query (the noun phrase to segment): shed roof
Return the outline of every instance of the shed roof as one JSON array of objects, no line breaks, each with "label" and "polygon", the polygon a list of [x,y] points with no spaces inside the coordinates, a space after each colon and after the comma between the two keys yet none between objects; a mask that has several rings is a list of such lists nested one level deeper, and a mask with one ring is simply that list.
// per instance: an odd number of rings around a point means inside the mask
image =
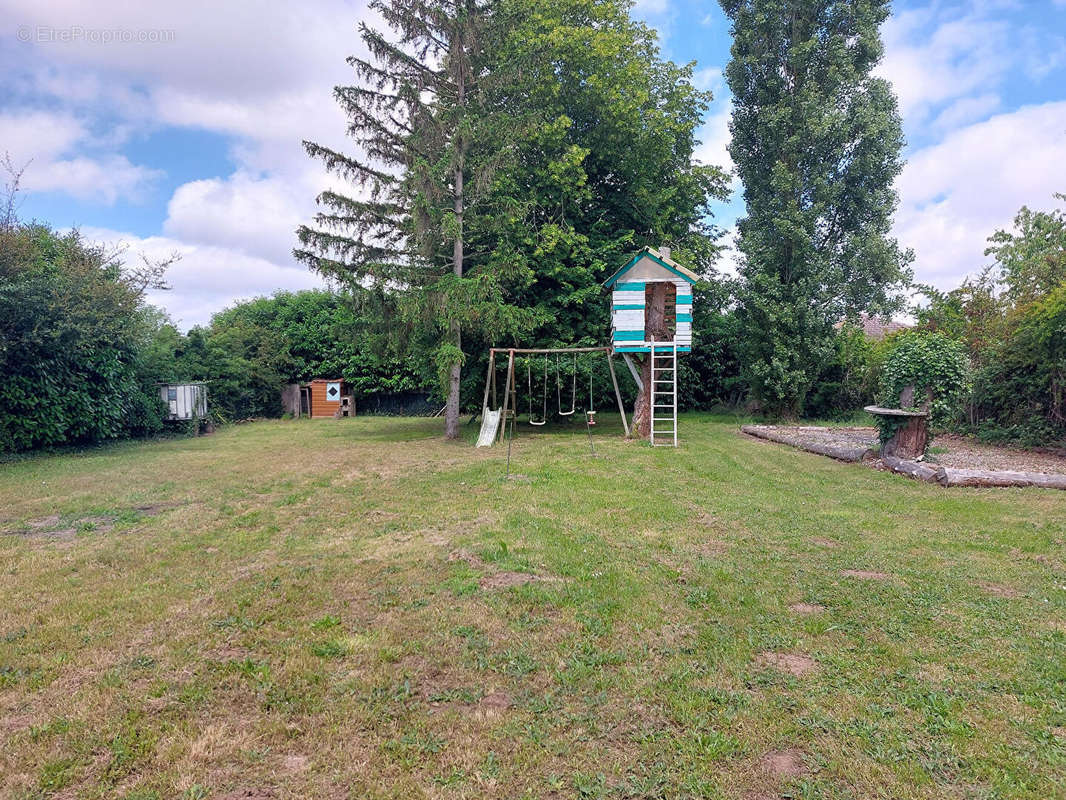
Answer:
[{"label": "shed roof", "polygon": [[615,283],[627,272],[637,264],[642,258],[647,257],[690,283],[695,283],[700,280],[699,276],[691,270],[677,263],[653,247],[644,247],[623,266],[604,282],[603,286],[608,289]]}]

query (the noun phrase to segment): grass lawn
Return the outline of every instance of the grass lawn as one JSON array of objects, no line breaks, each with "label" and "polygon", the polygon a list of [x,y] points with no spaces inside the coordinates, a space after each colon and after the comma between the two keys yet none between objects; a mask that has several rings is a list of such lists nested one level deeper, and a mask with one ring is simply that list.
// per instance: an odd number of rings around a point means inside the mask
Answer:
[{"label": "grass lawn", "polygon": [[1043,490],[948,490],[743,437],[732,419],[684,415],[680,451],[625,442],[600,426],[593,457],[582,427],[518,436],[510,481],[503,480],[505,449],[442,441],[439,420],[366,418],[330,422],[265,422],[222,429],[214,436],[119,446],[0,464],[0,789],[3,798],[571,798],[1066,798],[1066,493]]}]

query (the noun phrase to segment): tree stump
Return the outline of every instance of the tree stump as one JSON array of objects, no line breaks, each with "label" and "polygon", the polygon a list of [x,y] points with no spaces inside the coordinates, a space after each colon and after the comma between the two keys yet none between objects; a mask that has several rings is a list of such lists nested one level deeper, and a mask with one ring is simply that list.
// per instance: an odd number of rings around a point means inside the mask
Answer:
[{"label": "tree stump", "polygon": [[912,416],[907,416],[901,421],[891,439],[882,446],[882,455],[909,460],[913,460],[924,455],[928,442],[928,432],[927,415],[923,412],[917,412]]},{"label": "tree stump", "polygon": [[932,398],[932,390],[927,390],[924,402],[920,409],[914,410],[915,387],[909,384],[900,393],[899,408],[887,408],[876,406],[868,406],[863,409],[874,416],[888,417],[897,421],[893,436],[881,445],[881,456],[907,460],[913,460],[923,456],[928,445],[928,419]]}]

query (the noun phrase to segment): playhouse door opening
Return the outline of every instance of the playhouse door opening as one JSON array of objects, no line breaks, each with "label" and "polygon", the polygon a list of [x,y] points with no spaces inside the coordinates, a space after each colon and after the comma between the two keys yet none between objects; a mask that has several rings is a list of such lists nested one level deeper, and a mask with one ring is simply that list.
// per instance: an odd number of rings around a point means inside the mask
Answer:
[{"label": "playhouse door opening", "polygon": [[676,333],[676,287],[673,283],[663,282],[648,282],[645,289],[645,319],[646,329],[645,336],[649,341],[652,337],[656,341],[674,341]]}]

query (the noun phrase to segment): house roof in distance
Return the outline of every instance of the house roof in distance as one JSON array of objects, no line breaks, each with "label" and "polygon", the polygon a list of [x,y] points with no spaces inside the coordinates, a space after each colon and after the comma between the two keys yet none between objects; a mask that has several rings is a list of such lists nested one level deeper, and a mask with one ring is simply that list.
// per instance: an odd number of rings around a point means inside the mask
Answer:
[{"label": "house roof in distance", "polygon": [[690,283],[697,283],[700,279],[696,273],[674,261],[665,253],[649,246],[643,248],[609,278],[603,284],[605,288],[609,288],[640,261],[646,257]]},{"label": "house roof in distance", "polygon": [[[862,313],[857,322],[866,337],[873,340],[881,340],[891,334],[910,329],[912,326],[905,323],[893,320],[879,319]],[[835,327],[840,328],[845,323],[841,321]]]}]

